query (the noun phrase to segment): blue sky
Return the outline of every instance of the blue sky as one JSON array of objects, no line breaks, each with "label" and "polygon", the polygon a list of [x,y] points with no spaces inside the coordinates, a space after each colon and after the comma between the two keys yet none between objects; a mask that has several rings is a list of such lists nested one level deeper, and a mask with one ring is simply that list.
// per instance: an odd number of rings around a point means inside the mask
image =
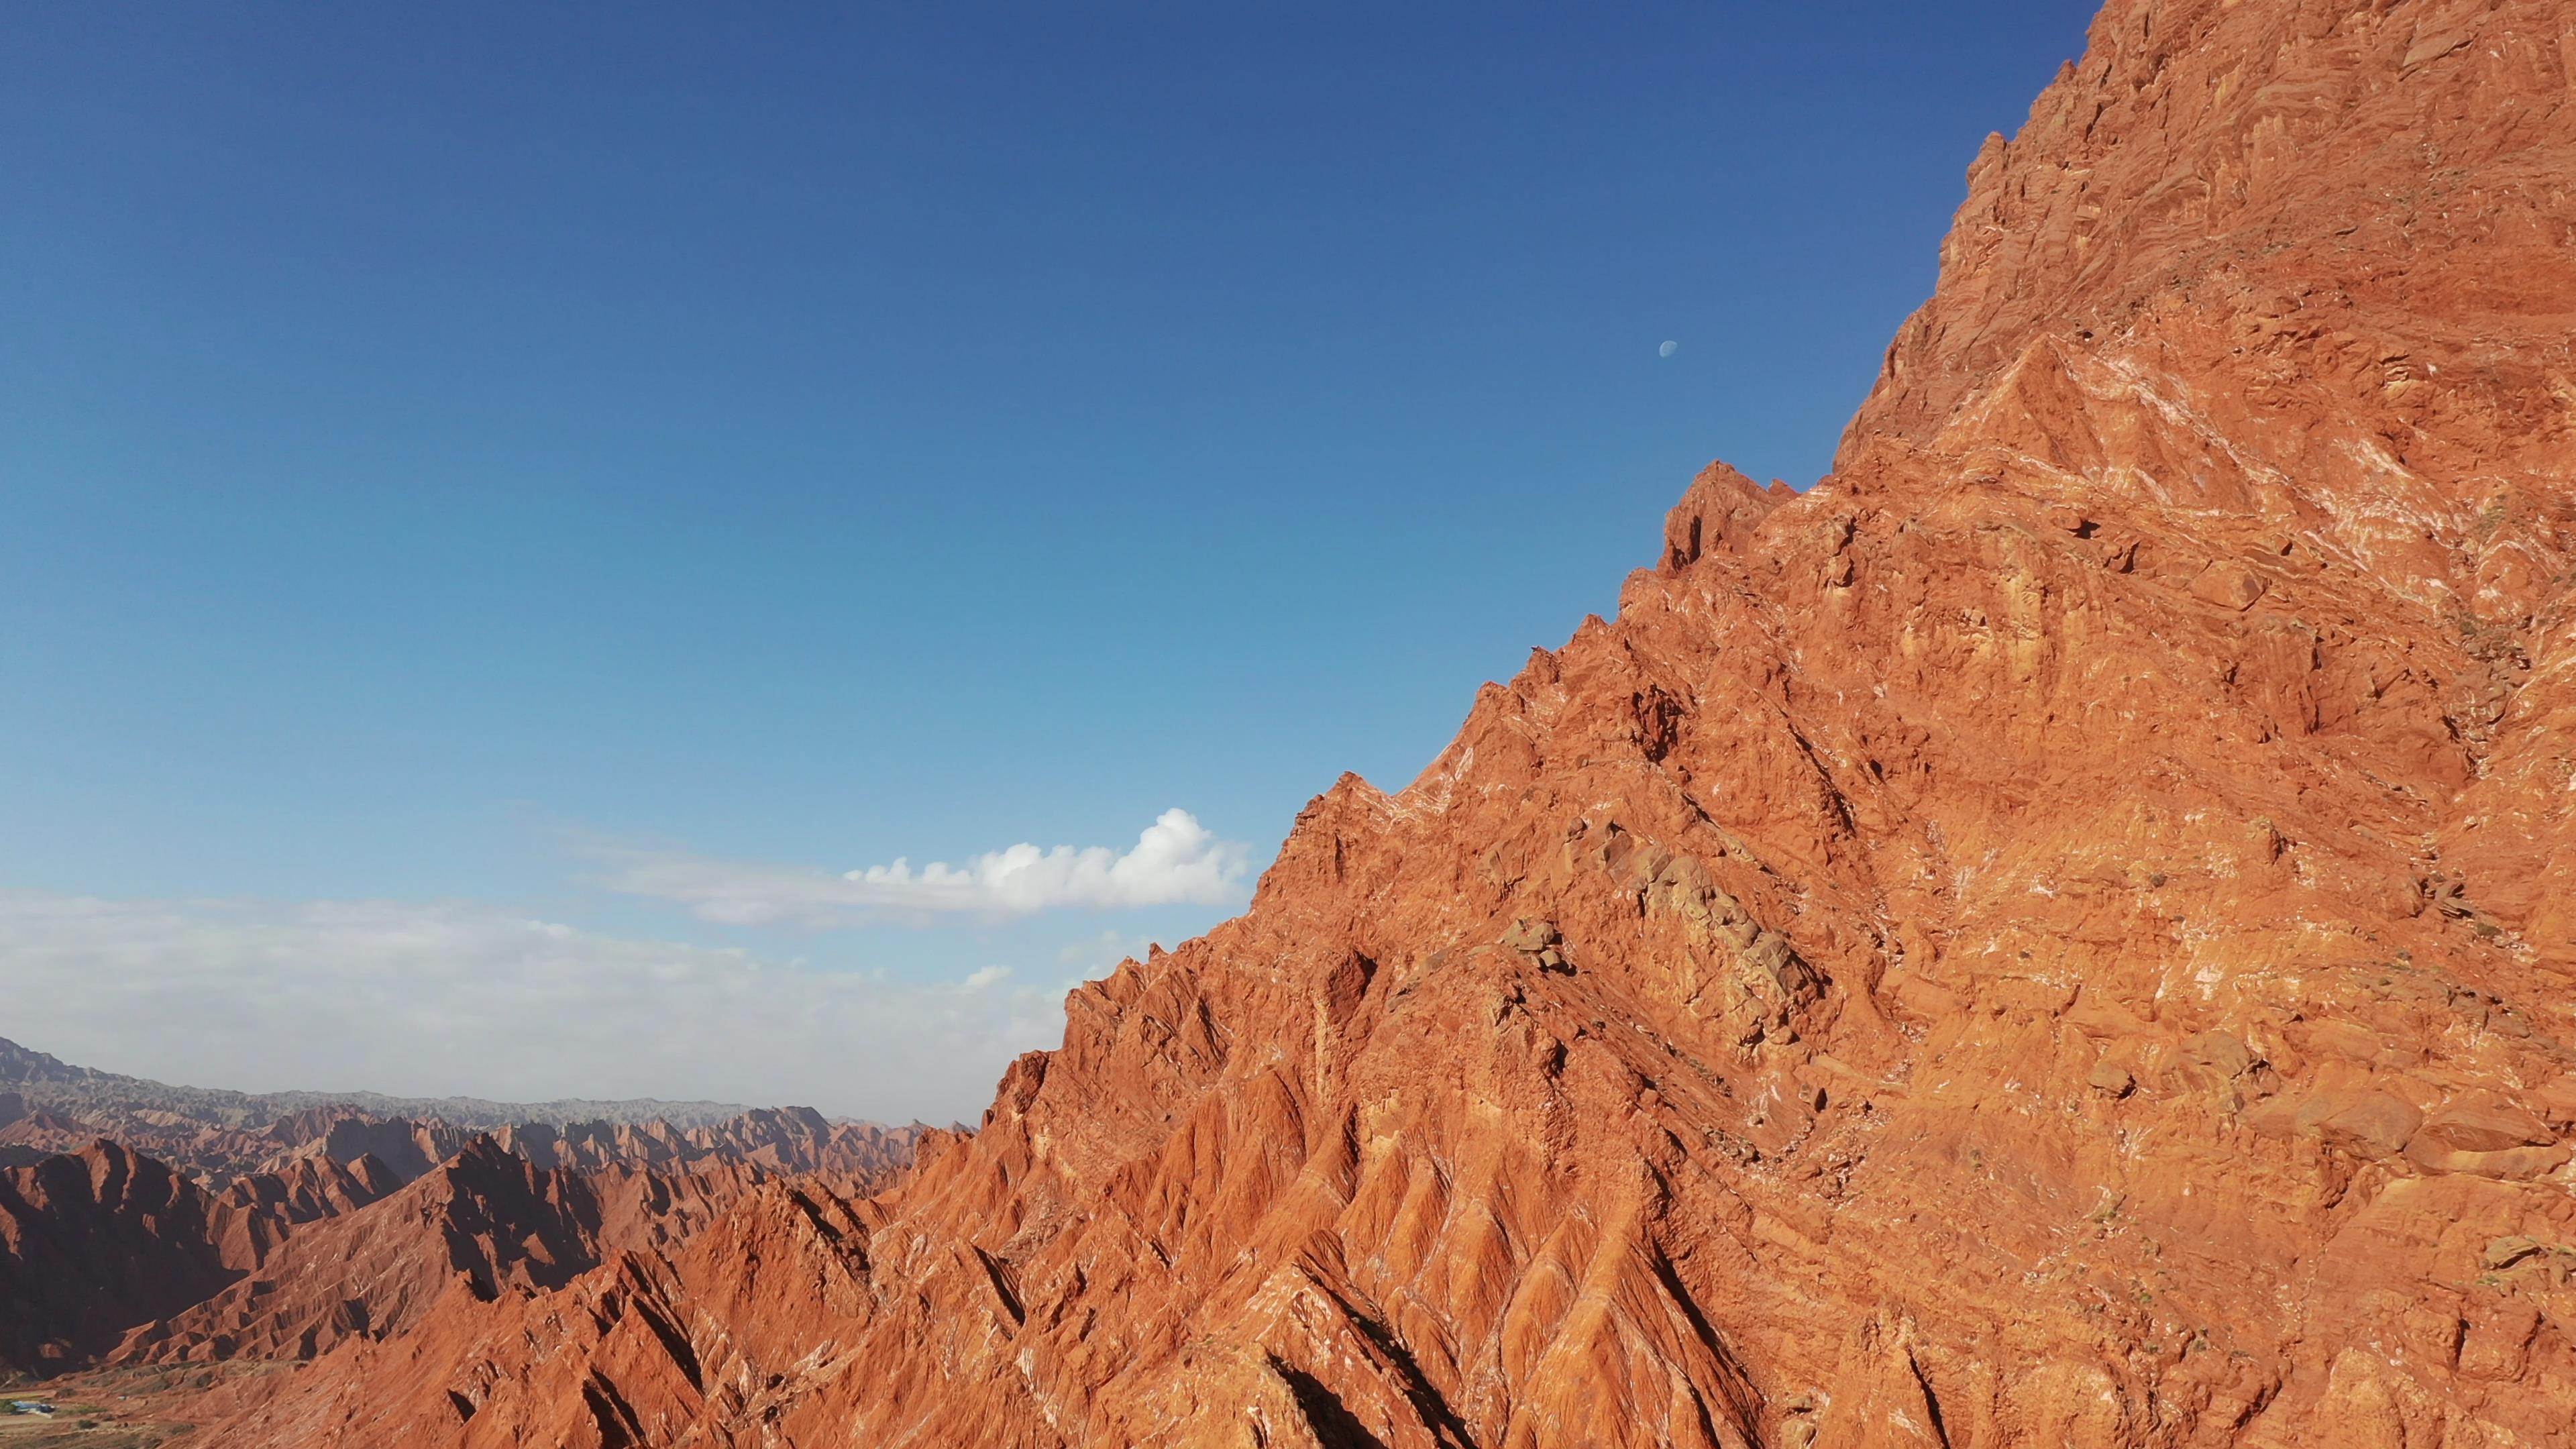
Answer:
[{"label": "blue sky", "polygon": [[[1530,6],[58,6],[14,10],[0,68],[0,604],[0,915],[0,1033],[97,1065],[208,1084],[798,1099],[852,1114],[972,1116],[1010,1051],[1053,1043],[1062,988],[1147,936],[1173,942],[1228,913],[1301,804],[1347,768],[1394,788],[1437,753],[1481,683],[1613,604],[1624,572],[1650,562],[1662,511],[1710,457],[1803,486],[1822,472],[1896,325],[1925,295],[1967,162],[2081,46],[2087,5]],[[1023,842],[1102,851],[1038,864],[1010,897],[819,885],[861,868],[958,863]],[[1101,872],[1174,808],[1199,831],[1115,878]],[[811,992],[868,1029],[784,1049],[768,1020],[832,1020]],[[696,1028],[655,1046],[625,1016],[679,1011]],[[655,996],[651,982],[694,971],[708,996]]]}]

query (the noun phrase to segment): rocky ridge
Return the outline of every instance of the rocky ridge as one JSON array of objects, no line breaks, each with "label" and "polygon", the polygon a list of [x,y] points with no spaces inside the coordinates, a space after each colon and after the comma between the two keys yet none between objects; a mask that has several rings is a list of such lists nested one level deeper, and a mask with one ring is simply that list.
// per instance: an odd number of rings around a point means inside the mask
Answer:
[{"label": "rocky ridge", "polygon": [[[490,1135],[479,1135],[410,1183],[372,1155],[345,1164],[327,1155],[298,1158],[281,1171],[243,1176],[219,1194],[109,1139],[28,1167],[0,1169],[0,1372],[46,1375],[100,1364],[126,1366],[307,1359],[347,1339],[386,1337],[452,1291],[480,1300],[557,1289],[621,1251],[676,1246],[728,1204],[778,1173],[760,1161],[725,1158],[666,1169],[621,1162],[598,1167],[539,1167]],[[822,1170],[799,1179],[853,1198],[880,1180]]]},{"label": "rocky ridge", "polygon": [[221,1198],[161,1163],[101,1139],[78,1154],[54,1156],[32,1166],[0,1168],[0,1371],[47,1372],[77,1365],[111,1350],[129,1327],[179,1313],[266,1260],[297,1222],[371,1201],[387,1178],[371,1160],[354,1169],[314,1166],[289,1178],[248,1180]]},{"label": "rocky ridge", "polygon": [[561,1288],[620,1250],[674,1245],[769,1175],[755,1164],[731,1163],[679,1174],[626,1165],[598,1171],[538,1167],[488,1136],[479,1136],[450,1159],[368,1212],[343,1213],[293,1237],[259,1263],[259,1271],[127,1335],[107,1361],[114,1364],[306,1359],[347,1340],[374,1340],[398,1334],[449,1292],[481,1302]]},{"label": "rocky ridge", "polygon": [[[628,1246],[669,1246],[709,1218],[714,1208],[773,1176],[801,1175],[852,1197],[884,1186],[903,1171],[924,1128],[829,1121],[807,1108],[755,1109],[710,1124],[518,1122],[480,1133],[435,1120],[382,1119],[346,1106],[307,1108],[256,1130],[227,1127],[120,1096],[132,1080],[87,1072],[11,1046],[22,1075],[79,1079],[125,1138],[0,1093],[0,1374],[52,1376],[93,1367],[301,1359],[349,1338],[393,1333],[459,1282],[485,1297],[554,1289]],[[140,1149],[146,1147],[177,1150],[171,1163]]]},{"label": "rocky ridge", "polygon": [[[618,1163],[670,1167],[733,1161],[748,1162],[781,1172],[827,1171],[879,1183],[901,1170],[924,1127],[828,1120],[810,1108],[725,1108],[726,1116],[707,1115],[721,1104],[567,1102],[515,1105],[468,1099],[399,1099],[370,1094],[281,1093],[261,1095],[183,1088],[71,1066],[0,1039],[0,1080],[19,1084],[0,1096],[0,1166],[23,1166],[109,1137],[215,1187],[240,1177],[288,1172],[303,1158],[320,1155],[348,1164],[371,1154],[405,1183],[447,1160],[483,1132],[540,1167],[604,1168]],[[464,1105],[462,1116],[384,1116],[356,1104],[362,1102],[424,1108]],[[320,1100],[262,1122],[257,1113],[287,1103]],[[561,1110],[606,1108],[608,1114],[587,1119],[548,1115]],[[670,1120],[640,1114],[663,1106],[676,1108]]]}]

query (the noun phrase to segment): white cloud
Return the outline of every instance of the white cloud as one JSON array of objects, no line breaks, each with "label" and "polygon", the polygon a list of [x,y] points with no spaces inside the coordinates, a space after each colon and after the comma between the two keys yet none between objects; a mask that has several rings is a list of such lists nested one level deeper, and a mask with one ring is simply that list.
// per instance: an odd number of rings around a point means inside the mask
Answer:
[{"label": "white cloud", "polygon": [[1012,1056],[1062,1039],[1060,990],[1012,985],[1008,967],[987,967],[954,984],[910,984],[778,964],[741,951],[606,936],[476,903],[121,901],[0,891],[0,1034],[80,1064],[183,1083],[244,1089],[375,1090],[407,1095],[476,1095],[507,1100],[645,1096],[802,1105],[884,1120],[974,1120]]},{"label": "white cloud", "polygon": [[1250,857],[1246,844],[1219,839],[1186,810],[1165,810],[1124,854],[1103,846],[1042,848],[1028,842],[973,857],[959,866],[937,861],[916,869],[906,859],[836,874],[821,869],[723,860],[681,852],[620,847],[595,851],[610,868],[597,882],[616,891],[682,903],[702,919],[733,925],[796,924],[819,927],[847,924],[872,915],[954,913],[1012,916],[1070,907],[1116,909],[1182,904],[1230,906],[1245,898]]}]

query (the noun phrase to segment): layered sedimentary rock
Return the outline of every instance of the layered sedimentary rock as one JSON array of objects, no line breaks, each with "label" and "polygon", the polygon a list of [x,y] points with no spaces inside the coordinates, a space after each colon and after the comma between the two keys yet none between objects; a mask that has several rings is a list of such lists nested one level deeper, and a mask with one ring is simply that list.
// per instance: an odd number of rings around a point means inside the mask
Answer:
[{"label": "layered sedimentary rock", "polygon": [[[192,1411],[219,1418],[225,1442],[293,1444],[461,1444],[478,1446],[805,1442],[817,1431],[783,1429],[780,1417],[852,1389],[854,1363],[833,1329],[866,1320],[872,1293],[864,1247],[873,1221],[845,1183],[817,1175],[759,1185],[705,1226],[656,1247],[619,1250],[558,1293],[444,1293],[408,1331],[348,1342],[297,1377],[290,1389],[255,1378],[203,1398]],[[856,1431],[833,1426],[812,1443],[857,1443]]]},{"label": "layered sedimentary rock", "polygon": [[0,1117],[0,1165],[23,1165],[54,1154],[79,1152],[96,1138],[112,1139],[215,1187],[246,1175],[286,1172],[300,1158],[322,1155],[347,1164],[371,1155],[407,1182],[454,1156],[483,1131],[540,1167],[674,1166],[736,1160],[783,1172],[826,1171],[880,1184],[902,1171],[923,1128],[828,1120],[807,1107],[756,1109],[707,1102],[573,1101],[527,1104],[305,1092],[258,1094],[177,1086],[80,1067],[0,1038]]},{"label": "layered sedimentary rock", "polygon": [[262,1203],[221,1199],[162,1164],[102,1139],[79,1154],[52,1156],[32,1165],[0,1169],[0,1371],[47,1372],[71,1366],[111,1348],[128,1328],[168,1316],[212,1294],[264,1259],[282,1240],[288,1225],[284,1212]]},{"label": "layered sedimentary rock", "polygon": [[868,1202],[779,1184],[745,1195],[683,1245],[633,1250],[553,1290],[444,1297],[410,1334],[346,1345],[208,1405],[225,1444],[1690,1445],[2518,1445],[2566,1443],[2575,1418],[2576,810],[2576,31],[2566,4],[2507,0],[2115,0],[2020,134],[1978,156],[1934,300],[1903,330],[1827,481],[1793,497],[1714,466],[1692,484],[1618,610],[1479,697],[1450,749],[1397,794],[1348,776],[1304,812],[1246,916],[1073,994],[1063,1049],[1022,1059],[973,1137],[931,1134],[908,1181]]},{"label": "layered sedimentary rock", "polygon": [[76,1152],[100,1135],[79,1122],[42,1109],[30,1110],[18,1093],[0,1093],[0,1167],[25,1166],[62,1152]]},{"label": "layered sedimentary rock", "polygon": [[[519,1122],[479,1134],[433,1119],[382,1118],[345,1106],[306,1107],[255,1130],[226,1124],[228,1114],[269,1099],[177,1088],[81,1069],[0,1041],[0,1070],[58,1100],[70,1092],[96,1123],[31,1104],[23,1092],[0,1093],[0,1222],[0,1372],[51,1376],[104,1363],[135,1365],[308,1357],[344,1340],[395,1333],[459,1282],[487,1296],[557,1288],[623,1248],[673,1245],[722,1205],[773,1174],[814,1174],[818,1189],[854,1195],[884,1187],[904,1170],[923,1128],[829,1121],[807,1108],[762,1109],[689,1125],[660,1121]],[[416,1190],[355,1226],[339,1225],[281,1257],[289,1233],[381,1202],[410,1182]]]},{"label": "layered sedimentary rock", "polygon": [[362,1155],[348,1163],[325,1155],[297,1158],[272,1172],[254,1174],[234,1180],[220,1195],[221,1200],[241,1210],[264,1213],[290,1227],[351,1212],[389,1196],[400,1187],[405,1179],[373,1156]]},{"label": "layered sedimentary rock", "polygon": [[[674,1170],[617,1163],[595,1169],[539,1168],[484,1134],[411,1183],[371,1155],[347,1164],[325,1154],[296,1158],[277,1171],[244,1176],[218,1194],[161,1163],[108,1140],[0,1173],[0,1373],[50,1375],[83,1367],[306,1358],[348,1338],[379,1338],[399,1331],[448,1291],[483,1299],[561,1287],[620,1251],[673,1247],[775,1172],[750,1158],[721,1158]],[[824,1171],[808,1174],[816,1189],[856,1196],[881,1178]]]},{"label": "layered sedimentary rock", "polygon": [[128,1335],[110,1361],[125,1364],[309,1358],[344,1341],[377,1339],[400,1333],[451,1293],[479,1302],[563,1287],[620,1250],[674,1245],[766,1176],[759,1168],[736,1163],[701,1172],[669,1174],[624,1165],[595,1173],[534,1166],[487,1136],[477,1136],[449,1160],[368,1211],[343,1214],[298,1233],[260,1263],[258,1272]]}]

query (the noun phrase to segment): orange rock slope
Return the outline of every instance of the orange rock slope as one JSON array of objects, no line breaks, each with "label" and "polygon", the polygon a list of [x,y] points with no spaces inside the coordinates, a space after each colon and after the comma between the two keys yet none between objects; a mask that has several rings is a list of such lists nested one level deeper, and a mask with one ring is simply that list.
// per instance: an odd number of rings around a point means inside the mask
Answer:
[{"label": "orange rock slope", "polygon": [[[479,1135],[410,1186],[372,1155],[345,1164],[327,1156],[298,1157],[279,1171],[240,1177],[219,1195],[160,1162],[107,1139],[26,1167],[0,1169],[0,1374],[54,1374],[88,1367],[308,1358],[350,1337],[389,1337],[449,1290],[481,1298],[560,1287],[619,1251],[676,1244],[774,1173],[765,1163],[725,1159],[675,1171],[622,1163],[588,1169],[536,1167],[490,1135]],[[816,1173],[810,1179],[856,1194],[879,1178]]]},{"label": "orange rock slope", "polygon": [[1246,917],[1073,994],[1063,1049],[1022,1059],[971,1139],[933,1134],[910,1181],[870,1202],[778,1183],[747,1194],[682,1246],[634,1249],[555,1290],[444,1299],[410,1331],[230,1389],[207,1413],[221,1444],[1249,1446],[2538,1445],[2576,1442],[2576,1055],[2576,617],[2567,591],[2576,518],[2576,9],[2535,0],[2114,0],[2018,137],[1978,156],[1933,301],[1904,328],[1827,481],[1791,498],[1715,466],[1693,484],[1619,610],[1478,698],[1455,744],[1400,794],[1347,777],[1305,811]]},{"label": "orange rock slope", "polygon": [[454,1157],[369,1211],[346,1211],[295,1235],[260,1260],[257,1272],[127,1335],[111,1359],[121,1365],[312,1357],[343,1341],[396,1336],[450,1291],[478,1300],[562,1287],[622,1249],[675,1243],[693,1233],[724,1204],[749,1191],[767,1175],[757,1166],[731,1162],[694,1173],[668,1174],[631,1165],[584,1171],[537,1168],[487,1135],[475,1137]]}]

